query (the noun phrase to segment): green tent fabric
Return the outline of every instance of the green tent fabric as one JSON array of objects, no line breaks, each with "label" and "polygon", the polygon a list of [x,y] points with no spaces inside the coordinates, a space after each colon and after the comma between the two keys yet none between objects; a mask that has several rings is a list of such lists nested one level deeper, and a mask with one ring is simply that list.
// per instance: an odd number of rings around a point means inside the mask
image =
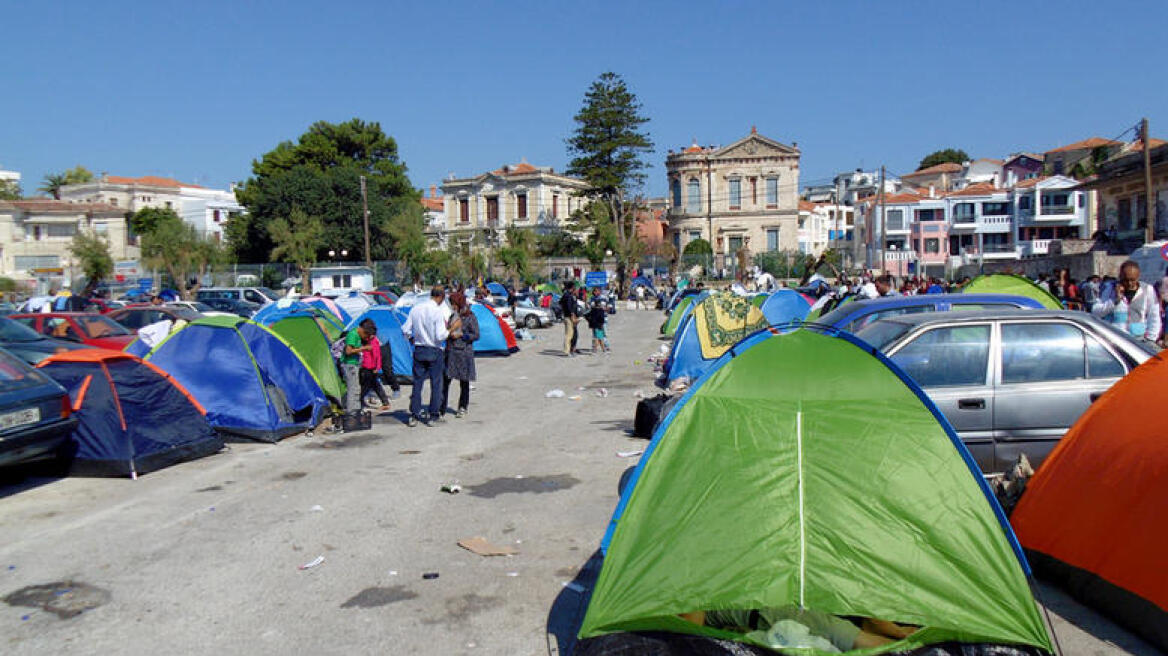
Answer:
[{"label": "green tent fabric", "polygon": [[685,315],[686,311],[699,295],[690,295],[681,299],[672,311],[667,319],[662,326],[661,333],[666,336],[672,338]]},{"label": "green tent fabric", "polygon": [[340,330],[336,330],[336,336],[328,335],[336,327],[328,320],[318,320],[316,316],[305,314],[297,314],[287,316],[269,325],[267,328],[282,338],[303,361],[324,392],[334,404],[339,404],[343,401],[346,388],[330,351],[330,342],[340,335]]},{"label": "green tent fabric", "polygon": [[1018,295],[1028,297],[1038,301],[1045,307],[1049,309],[1064,309],[1060,301],[1048,291],[1042,288],[1032,281],[1025,277],[1012,274],[987,274],[976,277],[963,287],[962,293],[994,293]]},{"label": "green tent fabric", "polygon": [[583,638],[626,631],[662,631],[703,635],[750,642],[744,635],[689,623],[676,614],[700,610],[748,610],[797,605],[827,613],[880,618],[924,627],[909,638],[868,654],[947,642],[1029,645],[1051,653],[1051,642],[1031,593],[1016,542],[963,446],[921,391],[884,359],[856,340],[806,329],[784,334],[758,333],[739,344],[700,379],[663,422],[625,491],[610,530],[604,562],[579,634]]}]

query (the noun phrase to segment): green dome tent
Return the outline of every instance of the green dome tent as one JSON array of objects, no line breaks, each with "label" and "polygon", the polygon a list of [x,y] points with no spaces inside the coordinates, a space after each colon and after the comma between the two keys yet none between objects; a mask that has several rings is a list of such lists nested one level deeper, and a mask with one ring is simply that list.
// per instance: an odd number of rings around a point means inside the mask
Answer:
[{"label": "green dome tent", "polygon": [[269,330],[283,338],[309,369],[323,391],[336,406],[343,404],[346,389],[330,351],[330,344],[341,335],[332,322],[320,318],[313,313],[305,313],[288,314],[267,326]]},{"label": "green dome tent", "polygon": [[696,299],[701,295],[690,295],[682,298],[661,327],[661,333],[667,337],[673,337],[682,319],[686,316],[687,312]]},{"label": "green dome tent", "polygon": [[1030,653],[1052,650],[1051,641],[1028,586],[1026,563],[1005,519],[960,440],[925,395],[888,360],[851,336],[830,336],[809,328],[783,334],[767,329],[743,340],[705,373],[663,421],[624,492],[602,547],[606,555],[579,634],[586,639],[612,633],[649,632],[697,635],[767,646],[749,635],[691,623],[677,615],[702,610],[756,610],[796,606],[834,615],[877,618],[923,627],[908,638],[868,653],[899,651],[954,641],[971,645],[1016,645]]},{"label": "green dome tent", "polygon": [[1048,309],[1064,309],[1062,304],[1055,296],[1032,281],[1025,277],[1013,274],[985,274],[975,278],[962,288],[962,293],[994,293],[1018,295],[1028,297],[1038,301]]}]

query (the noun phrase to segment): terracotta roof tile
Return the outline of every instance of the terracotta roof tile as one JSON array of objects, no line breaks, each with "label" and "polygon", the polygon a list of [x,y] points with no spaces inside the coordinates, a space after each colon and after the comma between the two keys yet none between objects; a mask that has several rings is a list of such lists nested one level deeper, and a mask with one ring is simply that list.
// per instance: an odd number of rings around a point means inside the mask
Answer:
[{"label": "terracotta roof tile", "polygon": [[813,203],[808,201],[800,200],[798,206],[799,211],[806,211],[810,212],[815,210],[817,206]]},{"label": "terracotta roof tile", "polygon": [[184,183],[174,179],[155,176],[130,177],[120,176],[106,176],[102,181],[112,184],[119,184],[149,186],[166,187],[183,187],[202,188],[199,185]]},{"label": "terracotta roof tile", "polygon": [[73,203],[51,199],[26,199],[10,201],[0,201],[0,203],[6,203],[12,206],[28,212],[61,212],[66,213],[101,212],[124,213],[126,209],[104,203]]},{"label": "terracotta roof tile", "polygon": [[912,173],[902,175],[901,178],[907,178],[944,173],[953,173],[962,171],[962,165],[951,162],[946,162],[923,169],[918,170]]},{"label": "terracotta roof tile", "polygon": [[[1143,140],[1137,140],[1132,144],[1129,152],[1142,152],[1143,148]],[[1168,142],[1155,138],[1149,138],[1150,146],[1154,149],[1164,145]]]},{"label": "terracotta roof tile", "polygon": [[517,175],[538,172],[537,168],[526,162],[522,162],[513,166],[508,165],[502,168],[494,170],[492,173],[497,176],[512,175]]},{"label": "terracotta roof tile", "polygon": [[945,194],[943,195],[949,197],[972,196],[982,196],[998,192],[1004,192],[1004,190],[999,189],[988,183],[979,183],[968,186],[964,189]]},{"label": "terracotta roof tile", "polygon": [[1050,150],[1046,151],[1047,154],[1054,153],[1086,149],[1091,149],[1103,146],[1117,146],[1122,145],[1122,142],[1115,141],[1098,137],[1092,137],[1087,139]]},{"label": "terracotta roof tile", "polygon": [[1042,176],[1040,177],[1024,179],[1015,184],[1014,189],[1022,189],[1034,187],[1036,185],[1040,182],[1047,179],[1050,176]]}]

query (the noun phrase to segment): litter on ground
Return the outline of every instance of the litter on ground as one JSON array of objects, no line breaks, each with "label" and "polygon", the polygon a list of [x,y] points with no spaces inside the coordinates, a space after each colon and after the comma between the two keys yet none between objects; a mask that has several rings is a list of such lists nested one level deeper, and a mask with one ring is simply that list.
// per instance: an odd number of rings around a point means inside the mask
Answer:
[{"label": "litter on ground", "polygon": [[311,561],[300,566],[299,567],[300,570],[306,570],[317,566],[323,563],[325,559],[323,555],[317,557]]},{"label": "litter on ground", "polygon": [[546,398],[563,398],[565,395],[564,391],[560,389],[555,389],[548,391],[545,395]]}]

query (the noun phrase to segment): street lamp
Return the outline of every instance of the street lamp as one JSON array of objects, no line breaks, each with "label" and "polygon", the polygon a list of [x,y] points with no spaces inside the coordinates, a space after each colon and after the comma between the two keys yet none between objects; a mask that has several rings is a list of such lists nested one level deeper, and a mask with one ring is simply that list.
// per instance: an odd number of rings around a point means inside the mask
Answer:
[{"label": "street lamp", "polygon": [[[330,259],[335,258],[337,254],[337,250],[330,249],[328,252]],[[348,253],[347,249],[343,249],[339,251],[342,258],[347,257]]]}]

